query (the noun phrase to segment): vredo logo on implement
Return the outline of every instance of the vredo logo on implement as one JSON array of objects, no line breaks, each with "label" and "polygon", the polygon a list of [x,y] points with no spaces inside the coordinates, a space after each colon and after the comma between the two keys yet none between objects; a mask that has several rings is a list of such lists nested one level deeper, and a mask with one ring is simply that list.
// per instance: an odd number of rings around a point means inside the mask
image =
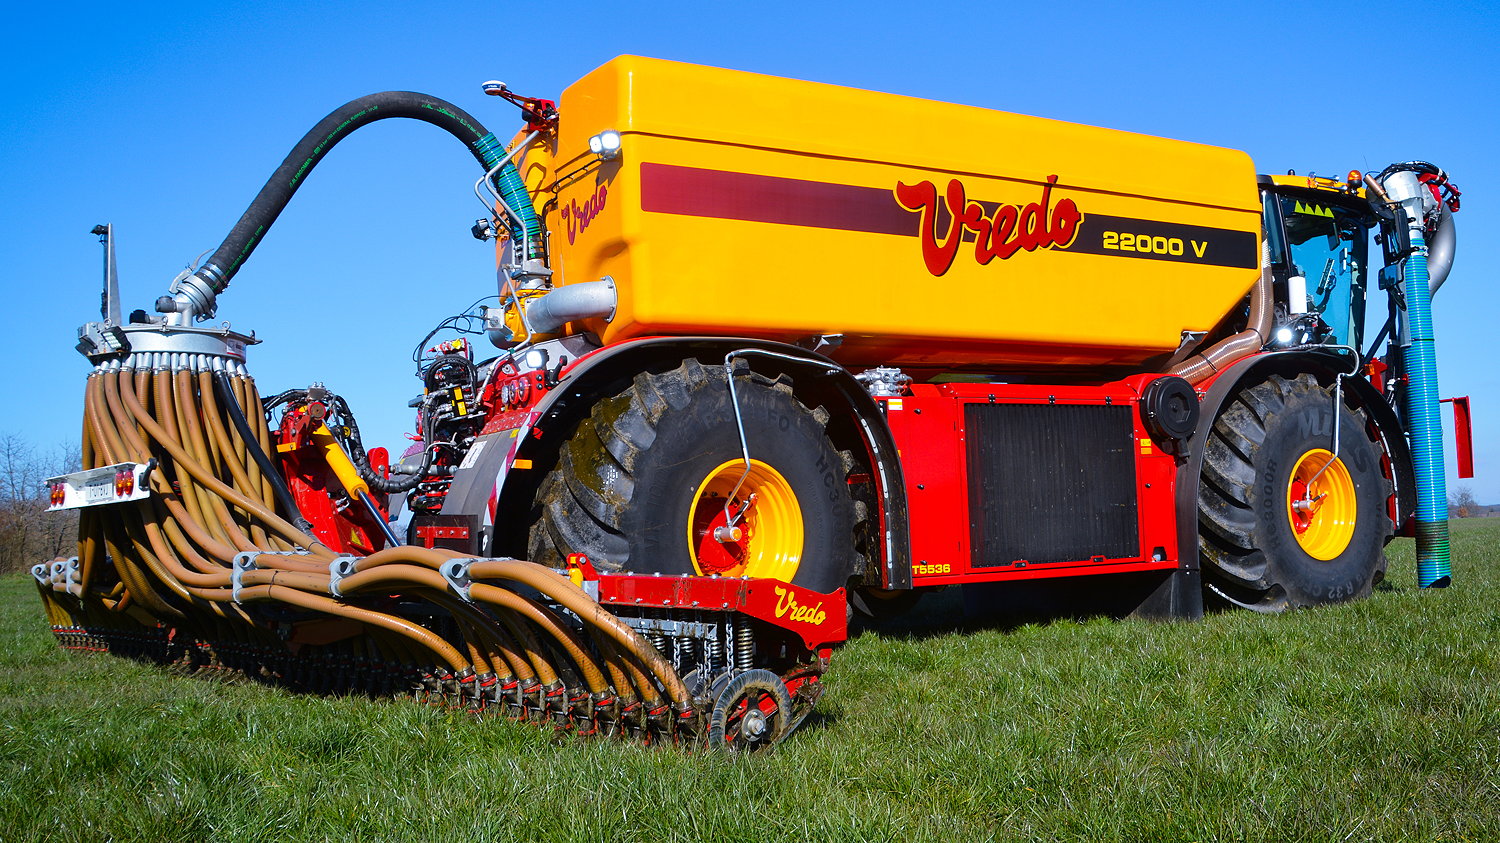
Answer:
[{"label": "vredo logo on implement", "polygon": [[[950,179],[943,202],[939,199],[936,186],[929,180],[912,185],[898,181],[895,191],[897,202],[908,211],[920,214],[920,239],[923,258],[929,273],[941,277],[950,269],[962,240],[973,239],[975,261],[985,266],[995,258],[1006,260],[1022,250],[1030,252],[1040,248],[1066,248],[1073,243],[1083,216],[1072,198],[1063,198],[1049,211],[1052,189],[1059,178],[1049,174],[1043,187],[1040,200],[1022,206],[969,201],[962,181]],[[937,229],[946,222],[947,234],[940,237]]]},{"label": "vredo logo on implement", "polygon": [[790,620],[817,625],[821,625],[826,618],[826,613],[822,608],[821,601],[815,606],[810,607],[798,604],[792,591],[781,586],[775,586],[774,590],[778,597],[775,609],[775,617],[780,618],[790,615]]},{"label": "vredo logo on implement", "polygon": [[594,193],[581,205],[574,199],[561,207],[560,212],[566,224],[566,231],[569,245],[574,244],[576,237],[581,234],[604,209],[607,201],[607,186],[601,182]]}]

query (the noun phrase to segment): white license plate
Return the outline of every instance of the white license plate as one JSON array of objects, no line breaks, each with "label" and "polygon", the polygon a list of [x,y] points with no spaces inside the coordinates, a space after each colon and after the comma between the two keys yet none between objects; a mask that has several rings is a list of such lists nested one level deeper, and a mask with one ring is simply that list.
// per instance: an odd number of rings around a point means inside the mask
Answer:
[{"label": "white license plate", "polygon": [[115,497],[114,490],[114,480],[112,476],[91,482],[84,487],[85,499],[88,503],[94,503],[109,500]]}]

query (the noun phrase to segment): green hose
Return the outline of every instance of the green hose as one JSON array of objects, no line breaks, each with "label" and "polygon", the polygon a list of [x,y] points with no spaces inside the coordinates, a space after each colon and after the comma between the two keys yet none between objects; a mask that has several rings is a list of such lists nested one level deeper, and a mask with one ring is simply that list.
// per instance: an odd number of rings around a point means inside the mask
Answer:
[{"label": "green hose", "polygon": [[[525,243],[523,259],[527,260],[541,258],[543,254],[541,222],[536,215],[529,192],[513,162],[507,161],[494,178],[495,184],[505,204],[518,216]],[[487,169],[493,169],[505,156],[504,148],[491,132],[474,144],[474,150],[487,164]]]}]

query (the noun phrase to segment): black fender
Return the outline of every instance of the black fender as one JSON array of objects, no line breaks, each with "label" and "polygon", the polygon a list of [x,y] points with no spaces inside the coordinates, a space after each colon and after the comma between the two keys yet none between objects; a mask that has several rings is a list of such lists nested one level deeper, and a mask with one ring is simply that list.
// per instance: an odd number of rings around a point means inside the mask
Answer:
[{"label": "black fender", "polygon": [[[1259,354],[1237,361],[1216,378],[1200,398],[1200,424],[1188,442],[1187,457],[1178,467],[1175,486],[1179,557],[1196,572],[1198,568],[1198,493],[1207,439],[1224,405],[1241,389],[1256,384],[1274,373],[1288,378],[1310,373],[1325,387],[1331,386],[1339,374],[1350,374],[1350,356],[1317,347]],[[1380,442],[1389,460],[1396,499],[1396,517],[1393,527],[1399,535],[1411,517],[1416,505],[1415,476],[1405,430],[1395,412],[1368,380],[1356,374],[1342,382],[1347,401],[1367,412],[1377,429]]]},{"label": "black fender", "polygon": [[516,460],[529,460],[536,470],[507,472],[499,493],[493,551],[524,555],[526,519],[510,518],[502,528],[502,513],[529,513],[536,487],[557,458],[558,451],[579,422],[600,398],[618,393],[641,371],[670,369],[692,357],[707,365],[722,365],[728,352],[751,348],[797,358],[793,360],[757,355],[742,358],[756,371],[771,376],[785,374],[793,379],[795,392],[806,403],[825,406],[834,420],[841,417],[848,423],[830,427],[835,446],[862,454],[878,484],[881,534],[879,571],[862,571],[868,584],[870,576],[878,573],[879,587],[891,589],[911,588],[911,575],[908,510],[903,476],[895,442],[880,407],[853,375],[833,360],[801,347],[767,340],[697,336],[645,338],[608,345],[578,360],[533,408],[537,419],[515,451]]}]

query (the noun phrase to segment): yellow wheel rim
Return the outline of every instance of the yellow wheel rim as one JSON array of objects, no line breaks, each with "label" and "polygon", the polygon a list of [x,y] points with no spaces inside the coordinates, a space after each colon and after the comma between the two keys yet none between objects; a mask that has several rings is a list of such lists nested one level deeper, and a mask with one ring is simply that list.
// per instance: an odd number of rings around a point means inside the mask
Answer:
[{"label": "yellow wheel rim", "polygon": [[1328,450],[1314,449],[1304,454],[1294,466],[1288,482],[1287,497],[1287,514],[1293,533],[1302,549],[1315,559],[1326,561],[1335,559],[1347,548],[1353,536],[1357,519],[1357,499],[1353,481],[1345,464]]},{"label": "yellow wheel rim", "polygon": [[803,546],[804,528],[801,510],[791,486],[779,472],[768,464],[751,459],[749,472],[730,504],[731,511],[744,514],[736,523],[737,531],[726,529],[725,500],[733,491],[745,469],[743,459],[733,459],[712,469],[697,488],[687,523],[687,543],[695,571],[700,575],[765,577],[791,581],[798,569]]}]

